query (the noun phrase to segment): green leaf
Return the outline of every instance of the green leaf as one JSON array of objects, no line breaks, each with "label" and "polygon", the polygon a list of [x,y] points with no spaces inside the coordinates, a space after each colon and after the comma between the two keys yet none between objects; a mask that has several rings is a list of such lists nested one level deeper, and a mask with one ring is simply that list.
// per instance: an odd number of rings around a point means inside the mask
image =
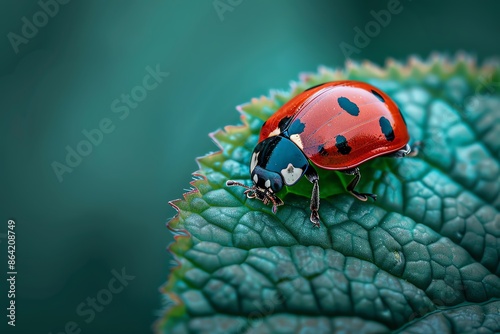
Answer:
[{"label": "green leaf", "polygon": [[[478,67],[465,55],[451,61],[437,56],[424,63],[412,58],[406,66],[390,60],[384,70],[368,63],[361,65],[349,63],[343,72],[320,68],[318,73],[306,74],[287,92],[273,92],[270,97],[262,97],[240,107],[243,126],[230,126],[212,135],[222,151],[198,159],[200,168],[192,185],[195,189],[172,203],[179,214],[167,224],[177,237],[170,248],[179,264],[172,272],[163,290],[168,306],[156,327],[158,333],[272,333],[307,332],[330,333],[336,331],[363,333],[403,332],[408,333],[500,331],[500,139],[500,67],[495,63]],[[224,186],[227,179],[249,183],[249,160],[263,122],[293,96],[316,84],[341,79],[361,80],[379,87],[393,97],[405,114],[412,141],[423,141],[425,146],[417,157],[400,159],[379,158],[362,165],[360,191],[378,194],[378,202],[361,202],[345,192],[346,177],[335,172],[322,170],[320,177],[321,199],[320,215],[322,226],[316,229],[309,220],[310,183],[305,181],[278,194],[285,202],[276,215],[260,201],[246,199],[241,188]]]}]

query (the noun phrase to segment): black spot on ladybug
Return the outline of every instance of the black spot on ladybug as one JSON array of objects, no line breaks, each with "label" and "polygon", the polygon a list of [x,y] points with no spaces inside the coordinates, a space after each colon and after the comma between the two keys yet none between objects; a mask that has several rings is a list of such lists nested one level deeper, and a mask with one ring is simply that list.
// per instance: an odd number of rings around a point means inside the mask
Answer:
[{"label": "black spot on ladybug", "polygon": [[336,143],[335,145],[337,149],[340,154],[345,155],[349,154],[352,148],[349,145],[348,147],[348,143],[345,137],[341,135],[337,135],[339,136],[336,136]]},{"label": "black spot on ladybug", "polygon": [[388,141],[393,141],[395,138],[394,132],[392,126],[390,122],[387,118],[383,117],[382,116],[379,120],[379,125],[380,123],[381,130],[385,137]]},{"label": "black spot on ladybug", "polygon": [[403,121],[405,124],[406,126],[406,121],[400,109],[398,107],[398,110],[403,120]]},{"label": "black spot on ladybug", "polygon": [[299,134],[303,132],[305,128],[305,124],[303,123],[298,119],[296,119],[291,125],[288,130],[289,135],[295,134]]},{"label": "black spot on ladybug", "polygon": [[381,102],[385,103],[385,101],[383,97],[376,91],[375,90],[371,90],[371,91]]},{"label": "black spot on ladybug", "polygon": [[338,102],[341,108],[353,116],[358,116],[359,114],[359,110],[358,106],[347,98],[345,97],[339,97],[338,100]]},{"label": "black spot on ladybug", "polygon": [[292,117],[288,116],[280,120],[279,124],[278,125],[279,128],[282,133],[286,128],[288,124],[288,123],[291,118]]},{"label": "black spot on ladybug", "polygon": [[324,149],[324,145],[319,145],[318,147],[318,151],[321,156],[328,156],[329,154],[325,148]]},{"label": "black spot on ladybug", "polygon": [[304,91],[305,92],[321,86],[325,84],[323,83],[316,85],[309,88]]}]

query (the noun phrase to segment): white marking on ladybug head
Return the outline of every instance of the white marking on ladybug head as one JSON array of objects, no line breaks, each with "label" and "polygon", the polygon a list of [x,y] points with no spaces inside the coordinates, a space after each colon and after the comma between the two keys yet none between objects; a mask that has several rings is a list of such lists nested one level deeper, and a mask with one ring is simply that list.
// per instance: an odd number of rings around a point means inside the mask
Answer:
[{"label": "white marking on ladybug head", "polygon": [[250,166],[250,173],[252,173],[256,166],[258,161],[258,157],[260,153],[261,152],[255,152],[257,153],[253,153]]},{"label": "white marking on ladybug head", "polygon": [[294,134],[290,136],[290,140],[296,144],[302,151],[304,147],[300,136],[299,134]]},{"label": "white marking on ladybug head", "polygon": [[287,168],[280,170],[286,185],[291,185],[295,184],[302,175],[302,171],[304,171],[300,168],[294,167],[290,162],[287,167]]},{"label": "white marking on ladybug head", "polygon": [[271,184],[270,180],[266,180],[264,185],[266,188],[270,188]]},{"label": "white marking on ladybug head", "polygon": [[253,180],[256,185],[258,181],[258,177],[257,174],[254,174],[253,179]]},{"label": "white marking on ladybug head", "polygon": [[281,132],[280,128],[278,127],[275,129],[270,133],[269,132],[268,138],[270,137],[279,135]]}]

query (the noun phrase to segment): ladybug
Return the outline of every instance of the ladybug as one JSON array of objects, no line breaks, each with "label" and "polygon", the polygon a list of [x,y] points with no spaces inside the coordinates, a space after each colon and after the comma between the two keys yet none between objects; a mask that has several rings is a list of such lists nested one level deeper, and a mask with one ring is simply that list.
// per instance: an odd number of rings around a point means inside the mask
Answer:
[{"label": "ladybug", "polygon": [[359,200],[366,201],[369,197],[376,201],[376,194],[362,193],[355,190],[361,176],[358,166],[378,156],[402,157],[416,154],[408,144],[410,138],[403,115],[397,105],[386,93],[367,83],[355,81],[336,81],[322,84],[309,88],[286,103],[263,124],[258,143],[253,152],[250,164],[252,187],[230,180],[226,182],[226,186],[240,186],[246,188],[245,195],[249,198],[256,198],[266,204],[272,203],[272,210],[275,214],[278,206],[285,204],[276,194],[285,186],[293,186],[304,176],[313,184],[310,206],[311,213],[310,219],[314,226],[319,227],[320,221],[318,212],[320,203],[319,180],[315,167],[342,172],[354,177],[345,189]]}]

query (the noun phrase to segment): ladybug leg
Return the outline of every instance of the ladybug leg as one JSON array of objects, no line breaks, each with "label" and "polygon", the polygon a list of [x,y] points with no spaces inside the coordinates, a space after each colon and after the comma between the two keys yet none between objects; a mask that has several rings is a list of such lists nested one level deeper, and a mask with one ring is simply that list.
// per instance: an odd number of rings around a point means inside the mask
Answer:
[{"label": "ladybug leg", "polygon": [[350,182],[346,188],[346,190],[350,192],[353,196],[362,201],[367,201],[368,197],[372,198],[373,200],[377,200],[377,195],[369,193],[361,193],[357,192],[354,188],[356,187],[360,180],[361,176],[359,169],[357,167],[343,172],[347,174],[348,175],[355,175],[354,179]]},{"label": "ladybug leg", "polygon": [[319,213],[318,213],[320,202],[319,181],[319,177],[317,173],[311,165],[306,171],[305,175],[308,180],[313,184],[313,188],[311,197],[310,208],[311,212],[310,219],[314,226],[319,228],[320,224]]},{"label": "ladybug leg", "polygon": [[395,152],[385,155],[388,157],[400,158],[405,157],[414,157],[418,155],[419,151],[419,149],[423,146],[423,142],[416,142],[411,146],[407,144],[401,149]]},{"label": "ladybug leg", "polygon": [[396,158],[401,158],[413,153],[411,148],[410,145],[406,144],[403,148],[395,152],[387,154],[387,155],[384,156]]},{"label": "ladybug leg", "polygon": [[420,151],[420,149],[422,149],[424,145],[424,143],[420,141],[416,141],[410,148],[411,152],[406,155],[409,157],[414,157],[418,155]]}]

